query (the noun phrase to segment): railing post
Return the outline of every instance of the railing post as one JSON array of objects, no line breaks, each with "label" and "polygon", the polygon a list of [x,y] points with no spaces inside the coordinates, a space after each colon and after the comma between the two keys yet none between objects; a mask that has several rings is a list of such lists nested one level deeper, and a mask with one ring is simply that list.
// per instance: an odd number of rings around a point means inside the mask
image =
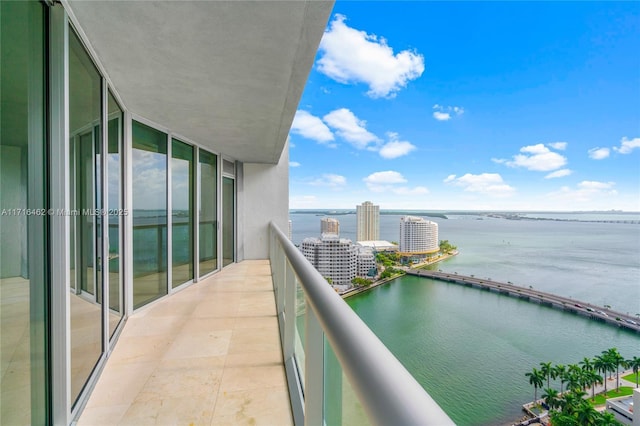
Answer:
[{"label": "railing post", "polygon": [[305,348],[305,385],[304,389],[305,413],[304,426],[324,426],[324,335],[320,324],[311,306],[305,302],[306,307],[305,314],[305,333],[306,337]]}]

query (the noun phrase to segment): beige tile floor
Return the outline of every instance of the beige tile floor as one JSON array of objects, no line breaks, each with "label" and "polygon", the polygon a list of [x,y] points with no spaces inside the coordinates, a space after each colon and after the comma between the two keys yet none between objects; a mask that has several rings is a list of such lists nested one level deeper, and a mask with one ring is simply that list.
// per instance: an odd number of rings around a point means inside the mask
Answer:
[{"label": "beige tile floor", "polygon": [[102,373],[79,420],[78,425],[257,425],[288,425],[293,424],[283,363],[269,262],[265,261],[246,261],[228,266],[222,271],[134,314],[128,319],[117,344]]}]

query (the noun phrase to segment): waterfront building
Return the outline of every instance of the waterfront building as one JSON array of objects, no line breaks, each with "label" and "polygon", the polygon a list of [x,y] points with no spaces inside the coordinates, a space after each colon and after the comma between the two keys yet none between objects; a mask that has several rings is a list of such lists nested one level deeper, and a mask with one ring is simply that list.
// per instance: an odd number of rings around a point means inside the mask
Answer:
[{"label": "waterfront building", "polygon": [[369,201],[365,201],[360,205],[356,205],[356,218],[357,222],[356,231],[356,241],[380,240],[380,219],[379,206]]},{"label": "waterfront building", "polygon": [[356,276],[364,278],[370,278],[376,275],[377,271],[377,266],[376,261],[375,254],[374,250],[369,247],[357,246],[357,265]]},{"label": "waterfront building", "polygon": [[289,240],[292,240],[292,235],[293,229],[292,221],[290,220],[288,220],[288,231],[287,235]]},{"label": "waterfront building", "polygon": [[302,241],[301,250],[304,255],[309,261],[320,273],[324,278],[330,278],[334,285],[346,286],[351,286],[351,280],[356,277],[357,271],[357,256],[358,252],[356,246],[348,239],[341,238],[337,235],[333,233],[324,233],[321,238],[307,238]]},{"label": "waterfront building", "polygon": [[340,225],[338,220],[334,218],[326,217],[328,218],[322,218],[321,221],[321,234],[330,233],[338,235],[340,234]]},{"label": "waterfront building", "polygon": [[410,216],[404,216],[400,218],[399,235],[399,252],[404,255],[424,255],[437,252],[439,248],[438,224],[420,217]]}]

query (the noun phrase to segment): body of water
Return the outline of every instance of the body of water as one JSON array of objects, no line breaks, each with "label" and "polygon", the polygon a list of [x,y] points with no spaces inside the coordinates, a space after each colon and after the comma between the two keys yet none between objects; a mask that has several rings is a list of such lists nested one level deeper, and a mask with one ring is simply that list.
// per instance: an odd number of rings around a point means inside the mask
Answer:
[{"label": "body of water", "polygon": [[[584,357],[592,357],[611,347],[616,347],[626,359],[640,355],[640,336],[605,324],[536,304],[502,295],[423,278],[407,276],[346,300],[454,420],[459,425],[489,425],[510,423],[521,415],[521,405],[533,399],[533,389],[524,374],[544,361],[559,364],[577,363]],[[439,224],[440,239],[446,239],[458,247],[460,254],[435,266],[441,270],[523,285],[589,302],[631,314],[640,313],[640,225],[631,223],[600,223],[597,215],[591,214],[588,221],[580,220],[580,215],[545,214],[543,218],[560,220],[510,220],[479,215],[447,215],[449,219],[431,219]],[[304,237],[320,235],[320,215],[292,213],[293,240],[297,245]],[[381,240],[398,241],[400,215],[381,215]],[[334,216],[340,221],[341,237],[355,239],[355,214]],[[638,220],[636,216],[623,215],[620,220]],[[607,214],[607,220],[616,220],[617,214]]]}]

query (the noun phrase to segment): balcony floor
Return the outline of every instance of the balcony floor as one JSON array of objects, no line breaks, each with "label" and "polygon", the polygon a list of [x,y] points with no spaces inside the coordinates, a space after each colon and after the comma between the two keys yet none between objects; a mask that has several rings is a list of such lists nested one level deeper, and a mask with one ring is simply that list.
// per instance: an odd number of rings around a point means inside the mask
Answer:
[{"label": "balcony floor", "polygon": [[293,424],[279,336],[270,266],[267,260],[234,263],[216,274],[136,313],[129,318],[79,420],[77,425],[144,425],[148,424],[167,425],[288,425]]}]

